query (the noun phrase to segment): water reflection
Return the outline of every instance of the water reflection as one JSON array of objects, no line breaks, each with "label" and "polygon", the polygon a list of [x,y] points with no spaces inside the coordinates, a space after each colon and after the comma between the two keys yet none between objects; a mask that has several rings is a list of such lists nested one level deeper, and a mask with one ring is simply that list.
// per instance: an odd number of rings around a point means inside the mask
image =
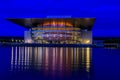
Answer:
[{"label": "water reflection", "polygon": [[40,71],[41,74],[48,77],[49,76],[62,77],[64,77],[62,76],[71,78],[74,77],[81,77],[80,75],[86,75],[83,77],[89,79],[89,77],[91,69],[91,49],[89,48],[70,48],[64,47],[66,48],[51,47],[47,48],[49,47],[12,47],[11,62],[11,71],[28,71],[33,70]]}]

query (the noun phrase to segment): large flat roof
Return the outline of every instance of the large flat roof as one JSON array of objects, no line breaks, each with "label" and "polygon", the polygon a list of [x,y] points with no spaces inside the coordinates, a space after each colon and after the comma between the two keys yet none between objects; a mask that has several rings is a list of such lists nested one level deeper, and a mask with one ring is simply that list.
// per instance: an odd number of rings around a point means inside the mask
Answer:
[{"label": "large flat roof", "polygon": [[94,23],[96,19],[97,18],[7,18],[7,20],[8,20],[15,23],[16,24],[20,25],[26,28],[36,27],[37,24],[42,24],[47,21],[57,21],[68,22],[73,24],[73,26],[85,29],[91,30],[93,25],[94,25]]}]

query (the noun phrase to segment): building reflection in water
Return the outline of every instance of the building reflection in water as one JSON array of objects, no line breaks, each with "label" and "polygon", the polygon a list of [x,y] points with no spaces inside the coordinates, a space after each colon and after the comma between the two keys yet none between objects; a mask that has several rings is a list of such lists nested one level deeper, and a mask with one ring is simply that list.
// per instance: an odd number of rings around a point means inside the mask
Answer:
[{"label": "building reflection in water", "polygon": [[12,47],[11,64],[11,70],[14,71],[22,71],[33,70],[42,71],[42,74],[46,75],[59,76],[65,75],[69,76],[72,75],[76,75],[77,72],[79,77],[80,75],[85,73],[89,78],[89,75],[91,71],[91,48],[79,48],[73,47],[75,48],[66,47],[62,48],[64,47]]}]

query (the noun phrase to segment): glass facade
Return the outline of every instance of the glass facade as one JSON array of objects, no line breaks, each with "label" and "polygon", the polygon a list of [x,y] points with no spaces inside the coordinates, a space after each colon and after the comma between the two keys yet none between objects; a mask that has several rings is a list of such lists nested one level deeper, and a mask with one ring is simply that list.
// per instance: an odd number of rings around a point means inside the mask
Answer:
[{"label": "glass facade", "polygon": [[[47,21],[43,21],[41,24],[40,22],[35,25],[35,26],[30,28],[30,29],[27,33],[30,33],[28,34],[27,35],[32,35],[31,36],[31,40],[28,36],[26,36],[25,37],[25,41],[27,43],[34,43],[49,44],[91,44],[92,42],[92,32],[87,30],[88,29],[84,29],[78,26],[75,23],[67,21],[62,21],[56,20],[58,21],[53,20],[49,20]],[[28,39],[26,38],[27,37],[30,39]],[[25,35],[27,34],[25,32]]]},{"label": "glass facade", "polygon": [[43,25],[39,25],[35,28],[32,28],[32,39],[37,43],[47,43],[60,44],[64,43],[68,44],[72,44],[81,43],[80,34],[80,28],[77,28],[73,27],[73,25],[67,22],[66,23],[64,22],[58,22],[52,21],[54,22],[48,22],[41,24]]}]

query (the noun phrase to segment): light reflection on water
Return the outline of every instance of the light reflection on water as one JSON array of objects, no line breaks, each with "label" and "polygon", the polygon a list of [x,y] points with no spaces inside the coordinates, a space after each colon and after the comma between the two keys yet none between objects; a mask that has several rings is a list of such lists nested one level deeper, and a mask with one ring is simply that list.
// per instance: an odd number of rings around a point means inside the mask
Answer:
[{"label": "light reflection on water", "polygon": [[[55,76],[65,76],[67,75],[69,77],[77,73],[78,77],[80,77],[79,75],[86,73],[85,74],[85,75],[90,76],[91,66],[91,48],[77,48],[59,47],[12,47],[11,62],[11,71],[16,71],[14,72],[23,71],[34,70],[38,71],[42,71],[43,72],[39,72],[43,75],[47,77],[50,75]],[[88,77],[87,77],[88,79],[90,78]]]}]

